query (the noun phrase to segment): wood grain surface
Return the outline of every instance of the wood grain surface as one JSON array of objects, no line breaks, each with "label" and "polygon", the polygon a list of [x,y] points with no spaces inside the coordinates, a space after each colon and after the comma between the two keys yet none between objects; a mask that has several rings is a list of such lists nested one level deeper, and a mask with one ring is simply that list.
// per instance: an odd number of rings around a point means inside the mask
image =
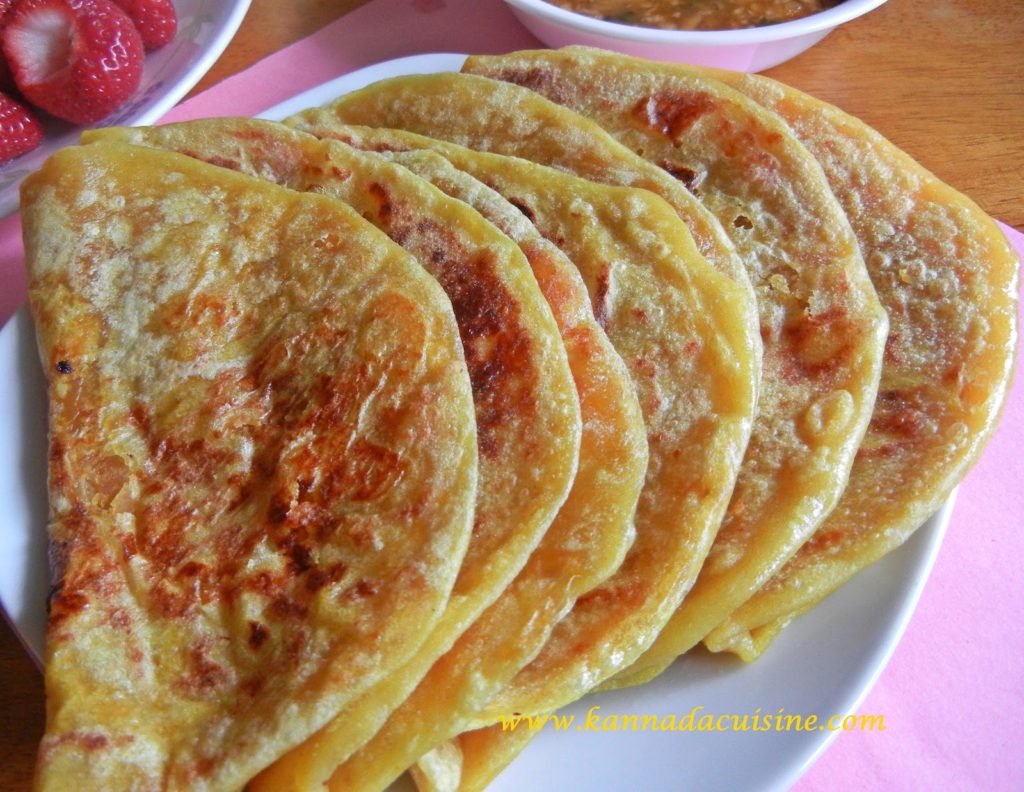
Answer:
[{"label": "wood grain surface", "polygon": [[839,28],[813,49],[765,73],[834,104],[871,125],[947,183],[970,196],[991,215],[1018,229],[1024,229],[1024,3],[1019,0],[892,0],[855,22]]},{"label": "wood grain surface", "polygon": [[[837,31],[803,55],[770,71],[770,75],[837,105],[866,121],[950,184],[971,196],[991,215],[1018,228],[1024,228],[1024,3],[1019,0],[890,0],[879,9]],[[0,790],[14,792],[29,789],[35,752],[44,724],[43,680],[6,623],[0,622]],[[364,4],[362,0],[253,0],[250,12],[228,49],[192,93],[198,92],[234,74]]]}]

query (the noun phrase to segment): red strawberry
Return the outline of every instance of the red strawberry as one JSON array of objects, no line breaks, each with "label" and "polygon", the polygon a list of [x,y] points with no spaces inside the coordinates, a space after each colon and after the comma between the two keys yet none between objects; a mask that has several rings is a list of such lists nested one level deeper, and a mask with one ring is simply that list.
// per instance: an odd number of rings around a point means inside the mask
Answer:
[{"label": "red strawberry", "polygon": [[22,105],[5,94],[0,93],[0,164],[35,149],[41,142],[44,130],[38,120]]},{"label": "red strawberry", "polygon": [[2,36],[2,45],[18,86],[26,99],[36,106],[58,117],[75,123],[84,124],[101,120],[126,101],[138,87],[141,81],[144,55],[141,37],[129,18],[109,0],[18,0],[10,12]]},{"label": "red strawberry", "polygon": [[177,30],[177,15],[172,0],[113,0],[131,19],[140,33],[146,50],[155,50],[170,42],[175,37]]}]

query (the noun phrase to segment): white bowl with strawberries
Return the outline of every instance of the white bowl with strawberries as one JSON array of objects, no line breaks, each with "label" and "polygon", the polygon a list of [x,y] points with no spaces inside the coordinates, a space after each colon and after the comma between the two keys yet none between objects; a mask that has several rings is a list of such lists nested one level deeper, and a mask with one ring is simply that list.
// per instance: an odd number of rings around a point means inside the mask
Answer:
[{"label": "white bowl with strawberries", "polygon": [[81,128],[100,125],[152,123],[169,110],[204,74],[227,45],[248,9],[248,0],[0,0],[0,218],[16,208],[19,182],[57,148],[75,143]]}]

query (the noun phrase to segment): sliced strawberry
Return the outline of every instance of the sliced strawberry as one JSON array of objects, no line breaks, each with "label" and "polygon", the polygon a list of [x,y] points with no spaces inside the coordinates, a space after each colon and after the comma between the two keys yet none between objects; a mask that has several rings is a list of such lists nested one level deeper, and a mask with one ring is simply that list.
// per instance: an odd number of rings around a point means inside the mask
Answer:
[{"label": "sliced strawberry", "polygon": [[177,15],[172,0],[113,0],[131,19],[140,33],[146,50],[155,50],[167,44],[175,37],[177,30]]},{"label": "sliced strawberry", "polygon": [[126,14],[109,0],[18,0],[10,12],[2,36],[2,45],[16,82],[25,98],[34,105],[60,118],[82,124],[99,121],[123,104],[139,86],[142,75],[144,52],[140,35]]},{"label": "sliced strawberry", "polygon": [[39,121],[22,105],[5,94],[0,93],[0,164],[33,150],[39,145],[43,137],[43,130]]}]

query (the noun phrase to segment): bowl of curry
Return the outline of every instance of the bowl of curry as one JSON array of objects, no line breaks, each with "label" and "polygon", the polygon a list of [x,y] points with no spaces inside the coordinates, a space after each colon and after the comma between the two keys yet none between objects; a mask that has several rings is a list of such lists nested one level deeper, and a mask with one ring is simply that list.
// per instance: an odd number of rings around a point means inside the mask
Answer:
[{"label": "bowl of curry", "polygon": [[788,60],[817,43],[832,30],[880,6],[886,0],[505,0],[519,20],[539,39],[550,46],[588,45],[658,60],[680,62],[751,72],[760,71]]}]

